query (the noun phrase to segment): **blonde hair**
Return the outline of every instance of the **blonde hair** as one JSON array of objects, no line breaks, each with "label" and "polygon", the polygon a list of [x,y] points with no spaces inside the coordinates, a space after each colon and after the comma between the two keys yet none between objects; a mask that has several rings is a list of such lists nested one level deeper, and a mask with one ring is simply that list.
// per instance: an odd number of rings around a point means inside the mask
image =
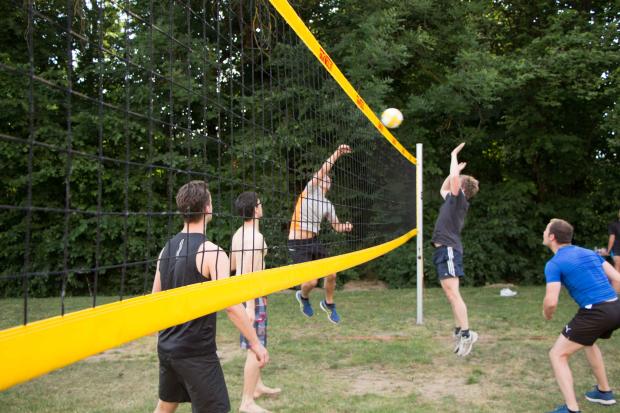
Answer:
[{"label": "blonde hair", "polygon": [[467,199],[474,197],[478,193],[479,189],[479,181],[471,176],[467,175],[461,175],[461,187]]}]

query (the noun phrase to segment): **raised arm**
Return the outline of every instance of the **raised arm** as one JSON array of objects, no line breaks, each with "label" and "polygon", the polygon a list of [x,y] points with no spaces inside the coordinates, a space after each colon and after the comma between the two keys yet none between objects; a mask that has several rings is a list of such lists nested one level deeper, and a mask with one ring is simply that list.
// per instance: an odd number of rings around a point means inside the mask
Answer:
[{"label": "raised arm", "polygon": [[336,150],[323,164],[319,170],[314,174],[312,181],[313,185],[318,185],[319,182],[323,180],[326,175],[328,174],[335,163],[342,155],[349,153],[353,150],[346,144],[341,144]]},{"label": "raised arm", "polygon": [[450,193],[454,196],[458,195],[461,189],[460,178],[460,172],[465,168],[466,164],[465,162],[458,163],[458,154],[462,149],[466,143],[462,143],[456,147],[451,153],[450,175],[446,179],[442,185],[440,192],[442,197],[446,198],[447,194]]}]

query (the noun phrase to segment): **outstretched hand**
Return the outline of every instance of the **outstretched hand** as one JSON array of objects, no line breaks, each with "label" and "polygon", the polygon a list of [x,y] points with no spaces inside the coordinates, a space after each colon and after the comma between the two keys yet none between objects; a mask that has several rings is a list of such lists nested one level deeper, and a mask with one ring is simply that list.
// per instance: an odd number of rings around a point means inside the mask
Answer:
[{"label": "outstretched hand", "polygon": [[457,147],[452,150],[451,155],[453,156],[457,156],[458,154],[462,149],[465,145],[465,142],[462,143],[457,146]]},{"label": "outstretched hand", "polygon": [[343,144],[339,146],[336,151],[338,155],[342,155],[344,154],[351,153],[352,151],[351,147],[349,145]]}]

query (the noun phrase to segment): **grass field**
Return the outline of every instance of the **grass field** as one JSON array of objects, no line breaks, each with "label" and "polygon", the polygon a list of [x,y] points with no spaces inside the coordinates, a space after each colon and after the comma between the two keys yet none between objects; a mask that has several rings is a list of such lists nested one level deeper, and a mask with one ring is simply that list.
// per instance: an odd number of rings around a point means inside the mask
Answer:
[{"label": "grass field", "polygon": [[[310,320],[302,316],[290,291],[271,295],[269,303],[269,349],[272,361],[262,372],[266,384],[284,388],[279,398],[258,400],[263,407],[278,412],[542,412],[550,410],[562,401],[548,362],[547,353],[563,325],[574,313],[576,306],[566,294],[562,295],[559,311],[553,321],[547,322],[540,316],[544,287],[515,288],[520,293],[514,298],[499,297],[499,287],[462,289],[469,308],[472,328],[480,333],[480,339],[470,356],[462,360],[451,353],[451,329],[453,325],[448,305],[439,288],[425,290],[425,324],[420,326],[415,325],[416,291],[410,290],[338,291],[336,298],[343,320],[340,326],[331,325],[318,307],[320,290],[311,297],[318,313]],[[150,412],[157,402],[158,369],[155,336],[149,336],[0,393],[0,411],[8,412]],[[221,313],[218,324],[218,342],[233,409],[238,410],[245,356],[238,347],[238,337],[229,321]],[[574,357],[571,364],[582,412],[610,412],[619,409],[591,406],[582,396],[595,383],[582,352]],[[620,385],[620,349],[618,336],[600,343],[605,358],[612,387],[618,390]],[[20,318],[19,301],[1,300],[0,326],[4,328]],[[31,307],[36,318],[57,311],[57,300],[34,299]],[[76,309],[88,304],[88,299],[73,299]],[[183,405],[178,412],[190,412],[189,405]]]}]

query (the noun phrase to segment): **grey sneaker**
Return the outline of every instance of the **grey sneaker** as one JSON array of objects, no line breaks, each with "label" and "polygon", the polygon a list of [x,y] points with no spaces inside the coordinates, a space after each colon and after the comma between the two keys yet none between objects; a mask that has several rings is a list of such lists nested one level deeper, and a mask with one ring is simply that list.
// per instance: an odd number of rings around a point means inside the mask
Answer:
[{"label": "grey sneaker", "polygon": [[461,339],[460,330],[459,333],[454,333],[453,331],[453,337],[454,345],[453,352],[456,353],[458,352],[460,345],[460,337]]},{"label": "grey sneaker", "polygon": [[474,344],[478,339],[478,333],[470,330],[469,337],[465,337],[461,335],[458,352],[457,351],[457,356],[464,357],[470,354]]}]

